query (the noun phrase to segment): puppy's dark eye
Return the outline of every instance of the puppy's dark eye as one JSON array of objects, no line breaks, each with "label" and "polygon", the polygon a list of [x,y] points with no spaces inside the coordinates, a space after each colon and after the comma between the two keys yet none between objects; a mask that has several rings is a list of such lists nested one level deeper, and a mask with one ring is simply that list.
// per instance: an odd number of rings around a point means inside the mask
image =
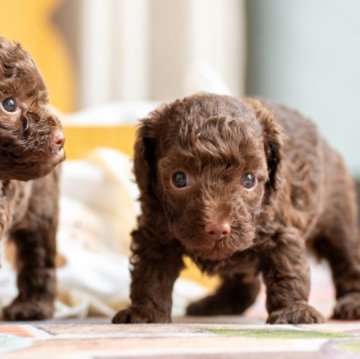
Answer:
[{"label": "puppy's dark eye", "polygon": [[250,173],[246,173],[243,179],[242,184],[246,189],[250,189],[254,187],[256,182],[256,179],[254,175]]},{"label": "puppy's dark eye", "polygon": [[176,172],[172,177],[172,181],[175,187],[180,188],[186,187],[188,183],[187,177],[185,173],[181,172]]},{"label": "puppy's dark eye", "polygon": [[5,111],[10,113],[15,112],[18,108],[18,106],[15,99],[13,97],[9,97],[9,98],[4,99],[1,103],[2,106]]}]

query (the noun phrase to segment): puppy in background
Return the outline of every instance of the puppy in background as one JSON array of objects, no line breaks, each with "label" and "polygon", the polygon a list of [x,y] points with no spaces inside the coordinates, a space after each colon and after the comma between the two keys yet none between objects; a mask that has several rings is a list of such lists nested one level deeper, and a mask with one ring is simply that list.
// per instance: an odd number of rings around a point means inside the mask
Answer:
[{"label": "puppy in background", "polygon": [[49,318],[53,315],[56,284],[55,279],[55,260],[56,248],[55,239],[58,221],[59,165],[64,159],[64,138],[59,120],[48,108],[48,93],[41,75],[30,55],[20,45],[0,37],[0,225],[1,237],[5,236],[15,243],[16,257],[18,295],[12,303],[3,309],[3,318],[9,320],[29,320]]},{"label": "puppy in background", "polygon": [[336,289],[337,303],[332,317],[349,320],[360,319],[360,284],[359,239],[356,218],[356,206],[353,182],[341,158],[319,134],[314,124],[299,114],[287,108],[251,99],[239,100],[231,97],[208,94],[199,94],[163,106],[144,119],[139,129],[135,149],[135,176],[141,192],[140,198],[142,213],[138,220],[138,227],[132,234],[132,260],[131,307],[116,313],[113,323],[158,323],[171,321],[171,296],[174,282],[183,267],[182,255],[186,254],[208,275],[220,274],[222,281],[216,293],[188,306],[188,315],[214,315],[241,314],[254,303],[259,290],[259,274],[266,284],[268,323],[320,323],[325,319],[319,312],[308,304],[310,281],[306,252],[306,246],[329,262]]}]

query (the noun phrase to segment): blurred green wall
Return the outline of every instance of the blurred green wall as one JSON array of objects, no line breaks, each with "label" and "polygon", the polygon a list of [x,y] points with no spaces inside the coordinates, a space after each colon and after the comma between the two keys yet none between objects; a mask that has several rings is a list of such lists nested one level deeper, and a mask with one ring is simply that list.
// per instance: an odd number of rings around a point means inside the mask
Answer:
[{"label": "blurred green wall", "polygon": [[299,110],[314,120],[330,143],[344,155],[353,173],[360,177],[360,0],[247,0],[248,54],[247,93],[268,98],[274,101],[286,104]]}]

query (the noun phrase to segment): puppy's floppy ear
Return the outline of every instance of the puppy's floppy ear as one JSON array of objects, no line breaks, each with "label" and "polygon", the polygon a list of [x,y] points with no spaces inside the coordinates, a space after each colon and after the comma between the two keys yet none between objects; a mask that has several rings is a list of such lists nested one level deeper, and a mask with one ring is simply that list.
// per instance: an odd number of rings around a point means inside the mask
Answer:
[{"label": "puppy's floppy ear", "polygon": [[282,137],[282,132],[273,112],[259,101],[255,99],[246,99],[246,103],[255,111],[258,120],[262,128],[264,141],[264,148],[266,156],[269,176],[266,186],[269,191],[274,192],[276,191],[280,184],[280,174],[283,144]]},{"label": "puppy's floppy ear", "polygon": [[142,195],[146,194],[150,195],[154,195],[154,189],[156,181],[156,145],[155,132],[152,114],[148,117],[142,120],[139,129],[138,127],[134,151],[134,171],[136,180]]}]

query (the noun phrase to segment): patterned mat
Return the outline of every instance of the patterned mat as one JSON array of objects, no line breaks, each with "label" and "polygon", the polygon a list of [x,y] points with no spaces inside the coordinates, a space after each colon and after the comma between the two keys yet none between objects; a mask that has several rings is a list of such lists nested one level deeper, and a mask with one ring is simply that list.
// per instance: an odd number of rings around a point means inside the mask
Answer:
[{"label": "patterned mat", "polygon": [[[289,358],[351,358],[360,357],[360,322],[330,322],[319,325],[289,325],[273,326],[264,324],[267,316],[264,305],[265,296],[264,288],[255,305],[247,311],[244,316],[208,317],[201,318],[181,317],[174,318],[174,324],[142,325],[111,325],[109,318],[91,318],[71,320],[55,320],[42,322],[13,324],[0,321],[0,359],[46,359],[75,358],[79,359],[154,358],[168,358],[172,359],[193,358],[202,359],[223,358],[259,358],[276,359]],[[334,295],[328,269],[323,266],[312,266],[312,290],[309,302],[329,318],[334,302]]]},{"label": "patterned mat", "polygon": [[84,358],[100,359],[131,358],[240,358],[350,358],[360,356],[360,324],[354,323],[333,323],[309,326],[299,325],[273,326],[236,324],[177,323],[169,325],[133,325],[83,324],[7,325],[0,326],[0,355],[1,359]]}]

